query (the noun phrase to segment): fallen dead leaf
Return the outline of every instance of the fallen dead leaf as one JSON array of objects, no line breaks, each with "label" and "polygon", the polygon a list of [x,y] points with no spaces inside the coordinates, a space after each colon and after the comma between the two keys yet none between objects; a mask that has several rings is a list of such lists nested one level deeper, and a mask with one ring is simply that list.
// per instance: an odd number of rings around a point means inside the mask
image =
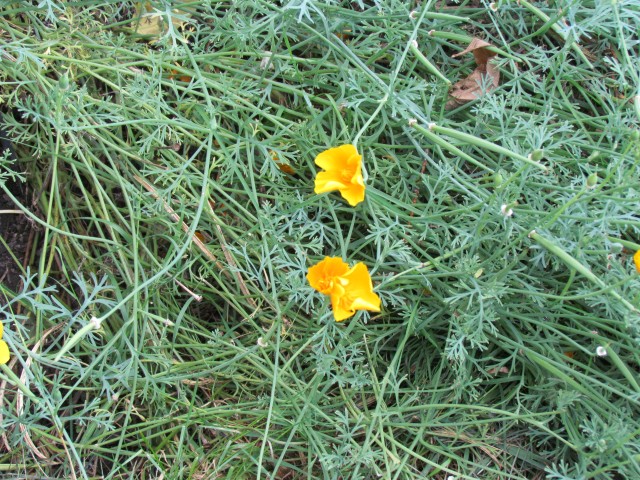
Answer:
[{"label": "fallen dead leaf", "polygon": [[[454,84],[450,93],[450,98],[446,105],[446,109],[451,109],[468,102],[475,100],[483,94],[496,88],[499,84],[500,72],[490,61],[496,54],[487,48],[493,45],[483,40],[474,37],[466,49],[451,56],[455,58],[472,52],[476,63],[476,68],[470,75]],[[491,82],[487,90],[483,91],[483,84],[486,88],[487,82],[482,79],[488,76]]]},{"label": "fallen dead leaf", "polygon": [[273,161],[274,161],[280,170],[285,173],[289,175],[296,175],[296,171],[292,166],[287,163],[279,161],[279,158],[276,152],[272,150],[269,151],[269,152]]},{"label": "fallen dead leaf", "polygon": [[[136,25],[135,32],[141,35],[147,35],[155,37],[159,37],[166,32],[167,28],[163,23],[163,16],[155,12],[151,2],[138,2],[136,6],[136,11],[135,18],[139,18],[139,23]],[[175,28],[179,28],[183,26],[185,22],[181,19],[190,17],[190,14],[180,9],[175,9],[176,17],[171,17],[171,22]],[[181,0],[177,3],[185,3],[186,0]]]}]

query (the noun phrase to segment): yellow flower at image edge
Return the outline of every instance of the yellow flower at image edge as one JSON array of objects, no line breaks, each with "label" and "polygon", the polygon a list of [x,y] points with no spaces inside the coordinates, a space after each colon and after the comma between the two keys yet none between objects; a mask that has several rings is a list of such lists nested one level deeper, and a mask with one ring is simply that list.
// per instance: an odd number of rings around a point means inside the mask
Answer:
[{"label": "yellow flower at image edge", "polygon": [[357,310],[380,311],[380,298],[373,291],[373,285],[367,268],[364,263],[359,263],[351,268],[338,257],[326,257],[321,262],[309,268],[307,278],[312,288],[326,295],[330,295],[335,321],[342,321],[354,315]]},{"label": "yellow flower at image edge", "polygon": [[633,259],[634,259],[635,266],[638,273],[640,273],[640,250],[638,250],[634,255]]},{"label": "yellow flower at image edge", "polygon": [[0,364],[5,364],[9,361],[10,357],[9,349],[7,343],[1,339],[3,335],[3,326],[1,322],[0,325]]},{"label": "yellow flower at image edge", "polygon": [[325,171],[316,174],[314,193],[319,194],[338,190],[348,203],[352,206],[354,206],[363,201],[365,196],[365,189],[364,180],[362,174],[362,157],[357,151],[355,145],[347,144],[337,147],[328,149],[318,155],[315,159],[315,163]]}]

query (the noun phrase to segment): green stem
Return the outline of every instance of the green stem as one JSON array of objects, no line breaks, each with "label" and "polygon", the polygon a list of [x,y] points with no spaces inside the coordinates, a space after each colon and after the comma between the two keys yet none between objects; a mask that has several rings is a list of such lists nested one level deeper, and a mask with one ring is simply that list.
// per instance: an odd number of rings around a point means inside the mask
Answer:
[{"label": "green stem", "polygon": [[610,236],[605,237],[612,242],[621,244],[624,247],[633,250],[637,251],[640,250],[640,244]]},{"label": "green stem", "polygon": [[613,363],[629,382],[635,391],[636,393],[640,393],[640,386],[637,381],[633,374],[611,346],[608,342],[604,347],[607,351],[607,355]]},{"label": "green stem", "polygon": [[451,81],[441,73],[439,69],[432,64],[422,53],[418,48],[418,43],[414,40],[412,40],[409,48],[416,57],[421,64],[431,73],[436,76],[443,81],[448,85],[451,85]]},{"label": "green stem", "polygon": [[410,120],[410,125],[416,130],[423,134],[430,141],[453,154],[456,155],[474,165],[492,174],[496,172],[483,164],[458,148],[432,132],[428,129]]},{"label": "green stem", "polygon": [[[563,38],[563,40],[570,43],[571,48],[575,51],[590,69],[594,68],[590,61],[589,61],[580,47],[576,42],[570,39],[568,34],[556,23],[551,23],[551,29]],[[550,17],[526,0],[518,0],[520,5],[521,5],[545,22],[549,22]]]},{"label": "green stem", "polygon": [[496,152],[536,167],[546,172],[549,171],[547,167],[531,159],[488,141],[469,134],[445,127],[438,126],[434,123],[430,123],[427,128],[433,132],[446,135],[448,136],[475,146],[484,149]]},{"label": "green stem", "polygon": [[0,368],[2,371],[8,378],[9,383],[17,387],[20,391],[34,402],[39,404],[40,399],[32,392],[27,388],[16,374],[6,365],[2,364]]},{"label": "green stem", "polygon": [[65,343],[61,349],[57,354],[54,359],[55,362],[59,361],[64,354],[65,354],[78,343],[90,332],[96,330],[100,328],[101,321],[95,317],[93,317],[88,324],[83,327],[79,330]]},{"label": "green stem", "polygon": [[[555,255],[570,268],[575,270],[597,286],[604,289],[608,288],[606,284],[587,267],[581,263],[560,247],[533,230],[528,236],[551,253]],[[607,290],[611,295],[625,305],[630,311],[635,312],[638,310],[630,303],[616,292],[611,290]]]}]

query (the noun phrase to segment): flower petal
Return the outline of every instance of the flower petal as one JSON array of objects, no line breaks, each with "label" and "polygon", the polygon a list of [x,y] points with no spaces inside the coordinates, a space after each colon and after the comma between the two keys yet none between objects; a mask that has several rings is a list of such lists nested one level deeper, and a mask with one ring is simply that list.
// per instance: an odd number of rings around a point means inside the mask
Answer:
[{"label": "flower petal", "polygon": [[371,279],[367,268],[365,264],[361,262],[353,267],[344,277],[350,283],[345,287],[349,297],[352,299],[350,308],[354,309],[363,309],[373,311],[380,311],[380,298],[374,293]]},{"label": "flower petal", "polygon": [[351,144],[347,144],[337,147],[331,148],[324,151],[315,157],[315,163],[321,168],[328,171],[335,170],[340,170],[344,169],[346,165],[351,164],[355,161],[361,161],[361,157],[358,153],[355,146]]},{"label": "flower petal", "polygon": [[358,173],[360,172],[362,163],[362,156],[355,151],[354,152],[347,160],[345,164],[349,167],[358,169]]},{"label": "flower petal", "polygon": [[0,339],[2,338],[3,334],[3,325],[0,321]]},{"label": "flower petal", "polygon": [[633,259],[634,259],[635,266],[638,273],[640,273],[640,250],[638,250],[634,255]]},{"label": "flower petal", "polygon": [[348,266],[340,257],[326,257],[321,261],[308,269],[307,279],[312,288],[324,294],[331,295],[338,286],[342,289],[342,283],[339,278],[350,270]]},{"label": "flower petal", "polygon": [[343,198],[348,202],[350,206],[355,206],[363,201],[365,197],[365,189],[364,185],[357,184],[353,184],[345,188],[339,190]]},{"label": "flower petal", "polygon": [[338,176],[332,172],[319,172],[316,176],[315,183],[315,187],[314,192],[317,194],[324,193],[336,190],[341,190],[349,187],[348,185],[342,182],[339,176]]},{"label": "flower petal", "polygon": [[349,290],[353,292],[358,291],[372,291],[372,283],[367,266],[363,262],[359,262],[345,273],[344,276],[349,282]]},{"label": "flower petal", "polygon": [[8,362],[10,358],[10,354],[8,346],[6,342],[2,340],[0,340],[0,364],[5,364]]},{"label": "flower petal", "polygon": [[368,292],[356,298],[352,303],[351,308],[355,310],[365,310],[377,312],[380,312],[380,305],[381,301],[378,295],[372,292]]},{"label": "flower petal", "polygon": [[338,323],[354,315],[356,311],[352,308],[350,308],[345,304],[343,295],[332,295],[331,298],[332,307],[334,318]]},{"label": "flower petal", "polygon": [[344,288],[342,292],[335,291],[331,296],[334,317],[337,321],[341,321],[354,315],[356,310],[380,311],[380,298],[373,291],[372,282],[367,268],[364,263],[358,263],[345,274],[341,278]]}]

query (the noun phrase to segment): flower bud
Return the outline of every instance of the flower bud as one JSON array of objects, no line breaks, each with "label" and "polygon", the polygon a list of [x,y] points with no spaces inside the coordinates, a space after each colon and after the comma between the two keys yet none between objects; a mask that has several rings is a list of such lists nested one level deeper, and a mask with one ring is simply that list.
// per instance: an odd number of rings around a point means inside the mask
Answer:
[{"label": "flower bud", "polygon": [[69,88],[69,78],[67,73],[66,73],[62,75],[61,75],[58,82],[59,88],[62,90],[68,90]]},{"label": "flower bud", "polygon": [[622,253],[623,249],[624,248],[622,244],[615,242],[617,243],[612,243],[610,246],[610,252],[614,254],[617,254]]},{"label": "flower bud", "polygon": [[535,149],[529,156],[529,157],[532,161],[536,162],[540,162],[544,157],[544,151],[541,149]]},{"label": "flower bud", "polygon": [[501,186],[504,181],[504,179],[503,175],[499,172],[495,174],[494,179],[494,187],[498,188],[499,187]]}]

